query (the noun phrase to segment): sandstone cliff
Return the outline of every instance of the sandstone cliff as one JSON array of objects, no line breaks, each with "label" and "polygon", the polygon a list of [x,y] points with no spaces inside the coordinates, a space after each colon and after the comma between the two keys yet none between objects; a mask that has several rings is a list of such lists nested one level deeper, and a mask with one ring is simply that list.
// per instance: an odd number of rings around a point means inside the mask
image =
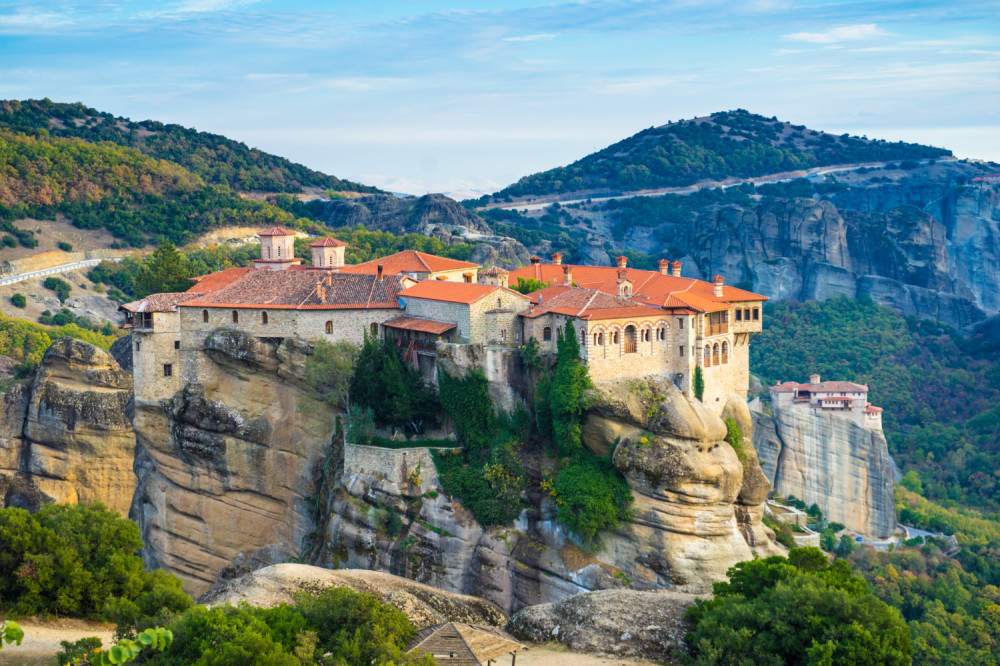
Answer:
[{"label": "sandstone cliff", "polygon": [[754,443],[760,454],[761,467],[778,494],[793,495],[808,505],[817,504],[827,520],[842,523],[851,531],[877,538],[887,538],[895,529],[894,480],[893,467],[882,432],[870,430],[846,418],[802,405],[779,409],[773,405],[774,415],[755,414]]},{"label": "sandstone cliff", "polygon": [[239,555],[265,565],[284,561],[300,552],[304,539],[314,530],[315,482],[331,455],[337,413],[301,380],[310,348],[278,340],[266,342],[232,329],[218,329],[205,341],[206,356],[197,376],[170,400],[157,403],[135,400],[135,424],[137,439],[135,473],[139,480],[129,516],[140,524],[147,564],[164,568],[180,576],[190,594],[200,594],[212,586],[220,570],[234,562]]},{"label": "sandstone cliff", "polygon": [[69,338],[59,338],[46,352],[32,386],[15,385],[2,396],[3,414],[0,418],[0,496],[5,506],[20,506],[31,510],[47,502],[102,502],[111,508],[126,513],[135,487],[132,466],[136,441],[126,410],[132,394],[132,376],[122,370],[108,353],[90,344]]}]

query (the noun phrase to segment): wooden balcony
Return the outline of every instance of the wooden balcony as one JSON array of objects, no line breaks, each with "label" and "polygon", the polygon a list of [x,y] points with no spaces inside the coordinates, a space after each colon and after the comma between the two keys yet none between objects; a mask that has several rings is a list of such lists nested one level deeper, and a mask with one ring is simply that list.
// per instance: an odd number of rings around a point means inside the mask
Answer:
[{"label": "wooden balcony", "polygon": [[705,336],[711,336],[724,334],[729,332],[729,326],[727,322],[716,324],[705,324]]}]

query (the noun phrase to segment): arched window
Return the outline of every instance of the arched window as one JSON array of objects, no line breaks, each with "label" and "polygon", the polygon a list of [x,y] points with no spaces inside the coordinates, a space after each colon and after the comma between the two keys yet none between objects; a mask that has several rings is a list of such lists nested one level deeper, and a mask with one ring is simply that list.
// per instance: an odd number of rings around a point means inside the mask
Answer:
[{"label": "arched window", "polygon": [[666,337],[666,328],[661,326],[658,330],[658,340],[663,341],[665,341]]},{"label": "arched window", "polygon": [[239,314],[237,310],[233,310],[232,313],[232,322],[234,323],[238,323],[239,319]]},{"label": "arched window", "polygon": [[728,346],[728,342],[723,342],[721,349],[721,361],[723,364],[728,363],[728,354],[729,350]]},{"label": "arched window", "polygon": [[598,334],[598,343],[596,343],[600,346],[604,346],[604,337],[603,332],[602,332]]},{"label": "arched window", "polygon": [[635,353],[637,350],[637,332],[635,326],[630,325],[625,328],[624,351],[626,353]]},{"label": "arched window", "polygon": [[498,297],[497,300],[497,308],[501,308],[502,306],[502,301],[500,297]]},{"label": "arched window", "polygon": [[712,364],[711,359],[711,345],[705,347],[704,352],[704,366],[709,368]]},{"label": "arched window", "polygon": [[552,335],[552,331],[550,327],[544,327],[543,332],[543,341],[551,341]]},{"label": "arched window", "polygon": [[374,322],[370,324],[370,333],[373,337],[377,336],[378,330],[378,324]]},{"label": "arched window", "polygon": [[262,324],[267,326],[268,322],[268,313],[266,312],[262,312]]},{"label": "arched window", "polygon": [[207,310],[203,310],[202,314],[203,320],[203,322],[208,322],[209,320],[209,314]]},{"label": "arched window", "polygon": [[325,330],[326,334],[332,334],[333,332],[333,322],[328,320],[325,324]]},{"label": "arched window", "polygon": [[714,366],[720,363],[720,347],[718,343],[716,343],[713,348],[713,357],[712,362]]},{"label": "arched window", "polygon": [[615,345],[619,345],[619,332],[615,330],[612,334],[612,338],[611,343]]}]

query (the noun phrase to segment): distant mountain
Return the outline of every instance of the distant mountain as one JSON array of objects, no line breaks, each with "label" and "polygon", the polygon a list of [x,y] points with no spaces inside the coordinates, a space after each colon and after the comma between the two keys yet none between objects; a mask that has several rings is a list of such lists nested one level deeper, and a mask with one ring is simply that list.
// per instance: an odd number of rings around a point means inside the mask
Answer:
[{"label": "distant mountain", "polygon": [[42,100],[0,100],[0,125],[19,132],[34,133],[44,129],[52,137],[73,137],[92,142],[108,141],[137,150],[152,157],[177,163],[203,179],[208,185],[225,185],[240,192],[261,191],[280,193],[299,193],[305,188],[331,189],[341,192],[376,193],[378,188],[358,184],[316,171],[219,135],[150,120],[136,122],[78,104],[55,103],[47,98]]},{"label": "distant mountain", "polygon": [[824,133],[738,109],[650,128],[566,166],[527,176],[492,196],[491,201],[502,201],[515,197],[573,193],[610,193],[691,185],[703,180],[723,180],[729,177],[744,178],[838,164],[908,160],[949,156],[951,151],[922,145]]}]

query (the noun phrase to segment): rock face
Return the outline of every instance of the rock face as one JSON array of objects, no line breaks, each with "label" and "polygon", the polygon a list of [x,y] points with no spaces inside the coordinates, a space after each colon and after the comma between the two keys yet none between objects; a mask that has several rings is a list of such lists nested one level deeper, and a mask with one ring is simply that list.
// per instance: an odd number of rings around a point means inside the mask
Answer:
[{"label": "rock face", "polygon": [[508,622],[507,616],[492,604],[476,597],[451,593],[393,575],[375,571],[343,569],[335,571],[307,565],[285,563],[262,568],[221,584],[200,598],[199,602],[212,606],[229,603],[235,605],[242,601],[258,607],[273,607],[283,603],[293,604],[295,592],[317,593],[329,587],[345,587],[376,596],[383,602],[402,610],[417,629],[450,621],[502,627]]},{"label": "rock face", "polygon": [[895,528],[894,473],[885,438],[880,430],[870,430],[842,416],[813,409],[804,404],[780,409],[772,403],[773,417],[757,414],[754,441],[761,458],[761,467],[778,494],[793,495],[808,505],[817,504],[827,520],[842,523],[851,531],[877,538],[888,538]]},{"label": "rock face", "polygon": [[658,662],[679,663],[686,653],[684,634],[692,628],[683,616],[696,599],[695,595],[666,591],[602,590],[595,592],[578,594],[558,602],[524,608],[512,617],[507,630],[519,639],[539,643],[558,641],[573,651],[612,657],[654,660]]},{"label": "rock face", "polygon": [[300,552],[315,527],[315,482],[341,450],[332,447],[337,413],[301,380],[311,348],[278,339],[266,342],[231,329],[218,329],[205,342],[206,353],[196,381],[190,381],[171,400],[158,403],[136,400],[135,426],[138,440],[135,468],[138,484],[129,516],[138,522],[146,548],[142,551],[149,565],[165,568],[181,577],[189,593],[201,594],[214,584],[219,571],[241,557],[267,564],[284,561]]},{"label": "rock face", "polygon": [[[635,519],[602,537],[602,548],[590,553],[578,546],[555,520],[557,506],[547,497],[535,496],[512,529],[484,529],[458,501],[443,494],[428,454],[419,449],[403,451],[347,446],[341,482],[331,493],[326,513],[325,544],[313,562],[322,566],[384,570],[451,591],[476,594],[509,611],[562,598],[583,591],[623,588],[626,580],[633,590],[670,589],[705,593],[733,564],[753,557],[753,550],[763,556],[784,552],[760,521],[763,500],[770,488],[756,464],[749,429],[753,427],[748,413],[741,415],[747,425],[744,461],[726,441],[725,423],[701,403],[687,399],[665,378],[642,382],[615,382],[599,385],[584,435],[587,446],[600,451],[614,451],[614,465],[626,476],[635,496]],[[402,525],[394,532],[387,528],[390,512],[400,517]]]},{"label": "rock face", "polygon": [[60,338],[51,345],[43,358],[32,387],[15,386],[3,395],[4,415],[0,424],[0,475],[7,478],[0,485],[5,505],[33,509],[46,502],[102,502],[110,508],[127,512],[135,486],[135,480],[131,470],[135,449],[135,437],[127,414],[132,392],[132,376],[121,370],[110,354],[90,344],[69,338]]}]

